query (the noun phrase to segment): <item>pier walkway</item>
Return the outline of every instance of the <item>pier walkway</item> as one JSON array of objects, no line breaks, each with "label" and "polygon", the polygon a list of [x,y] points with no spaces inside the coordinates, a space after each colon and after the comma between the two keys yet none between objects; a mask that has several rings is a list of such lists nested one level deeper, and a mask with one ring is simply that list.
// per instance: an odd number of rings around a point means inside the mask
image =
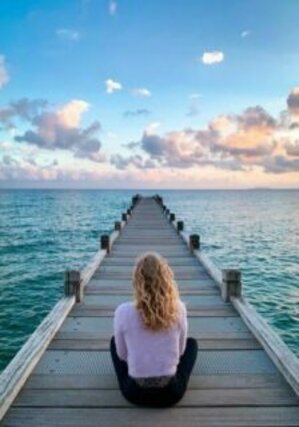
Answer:
[{"label": "pier walkway", "polygon": [[[264,349],[262,344],[263,338],[259,341],[237,307],[239,302],[232,304],[233,299],[240,300],[239,277],[226,275],[227,289],[221,289],[207,260],[201,263],[199,243],[196,237],[191,238],[191,250],[183,231],[183,224],[168,213],[162,202],[153,198],[142,198],[132,210],[130,216],[123,215],[123,222],[116,224],[116,229],[121,228],[120,234],[108,242],[102,239],[102,250],[88,274],[84,289],[76,290],[77,303],[73,303],[58,329],[50,340],[24,385],[0,422],[1,427],[15,426],[30,427],[70,426],[74,427],[105,426],[183,427],[242,426],[299,426],[299,401],[295,392]],[[175,407],[164,409],[146,409],[133,406],[124,399],[119,391],[109,352],[109,344],[113,329],[113,313],[118,304],[132,298],[132,270],[137,256],[148,250],[154,250],[165,257],[174,271],[182,300],[186,302],[189,320],[189,334],[198,340],[199,350],[196,364],[185,396]],[[111,252],[106,254],[105,244],[109,250],[112,242]]]}]

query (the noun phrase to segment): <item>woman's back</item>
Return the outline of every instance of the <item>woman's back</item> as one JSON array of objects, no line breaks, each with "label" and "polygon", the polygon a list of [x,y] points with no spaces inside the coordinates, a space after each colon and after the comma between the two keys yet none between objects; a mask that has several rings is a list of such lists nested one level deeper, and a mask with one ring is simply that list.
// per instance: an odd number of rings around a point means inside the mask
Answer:
[{"label": "woman's back", "polygon": [[187,333],[187,318],[185,305],[180,301],[178,301],[179,309],[178,321],[172,326],[158,330],[153,330],[145,326],[142,315],[133,302],[122,303],[115,311],[114,324],[114,331],[116,348],[119,357],[128,363],[129,376],[136,378],[145,377],[170,376],[175,374],[178,362],[185,349]]},{"label": "woman's back", "polygon": [[181,399],[186,389],[190,375],[196,359],[198,349],[196,340],[186,335],[188,329],[186,308],[179,295],[173,272],[165,259],[156,253],[146,253],[138,259],[133,271],[133,302],[124,303],[117,307],[114,317],[114,335],[111,339],[110,349],[113,362],[122,394],[132,403],[149,406],[169,406]]}]

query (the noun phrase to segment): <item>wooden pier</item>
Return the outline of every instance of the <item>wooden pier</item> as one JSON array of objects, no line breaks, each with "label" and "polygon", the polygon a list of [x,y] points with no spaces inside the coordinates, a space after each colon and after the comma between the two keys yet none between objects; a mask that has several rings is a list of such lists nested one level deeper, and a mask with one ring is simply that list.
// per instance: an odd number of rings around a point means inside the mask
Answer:
[{"label": "wooden pier", "polygon": [[[142,198],[135,196],[131,207],[115,225],[115,230],[110,236],[101,236],[101,248],[91,263],[81,272],[67,271],[65,281],[65,297],[61,299],[0,376],[0,426],[40,427],[139,426],[152,427],[263,426],[299,426],[299,361],[267,324],[242,297],[240,272],[236,270],[218,270],[200,249],[199,235],[188,236],[184,231],[184,223],[168,210],[159,196]],[[174,271],[182,299],[187,305],[189,321],[189,335],[198,339],[199,351],[195,367],[185,396],[175,407],[164,409],[147,409],[133,406],[124,399],[119,391],[109,352],[109,344],[113,329],[113,313],[118,304],[132,298],[132,270],[137,256],[149,250],[156,251],[165,257]]]}]

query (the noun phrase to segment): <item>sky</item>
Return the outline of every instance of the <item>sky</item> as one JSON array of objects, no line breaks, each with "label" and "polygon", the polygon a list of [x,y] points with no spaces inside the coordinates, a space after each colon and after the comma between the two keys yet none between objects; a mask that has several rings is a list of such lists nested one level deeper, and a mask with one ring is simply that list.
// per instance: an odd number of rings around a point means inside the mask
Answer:
[{"label": "sky", "polygon": [[192,188],[196,189],[299,188],[299,0],[162,0],[0,0],[0,188]]}]

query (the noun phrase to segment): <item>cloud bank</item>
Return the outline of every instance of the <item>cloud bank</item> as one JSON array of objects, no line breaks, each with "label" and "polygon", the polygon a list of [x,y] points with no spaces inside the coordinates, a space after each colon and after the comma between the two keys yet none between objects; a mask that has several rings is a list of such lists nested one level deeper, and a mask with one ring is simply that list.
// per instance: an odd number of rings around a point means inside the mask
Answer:
[{"label": "cloud bank", "polygon": [[[146,159],[151,161],[152,167],[166,167],[186,169],[193,167],[200,167],[213,166],[214,168],[235,171],[249,171],[259,167],[263,172],[278,174],[292,172],[299,172],[299,88],[293,88],[287,99],[287,110],[281,112],[278,118],[272,116],[261,106],[248,107],[240,114],[221,115],[210,121],[207,127],[202,129],[191,129],[176,130],[160,135],[152,131],[145,130],[140,140],[127,147],[134,150],[139,149]],[[126,162],[122,158],[122,165]],[[118,168],[119,164],[114,163]]]}]

